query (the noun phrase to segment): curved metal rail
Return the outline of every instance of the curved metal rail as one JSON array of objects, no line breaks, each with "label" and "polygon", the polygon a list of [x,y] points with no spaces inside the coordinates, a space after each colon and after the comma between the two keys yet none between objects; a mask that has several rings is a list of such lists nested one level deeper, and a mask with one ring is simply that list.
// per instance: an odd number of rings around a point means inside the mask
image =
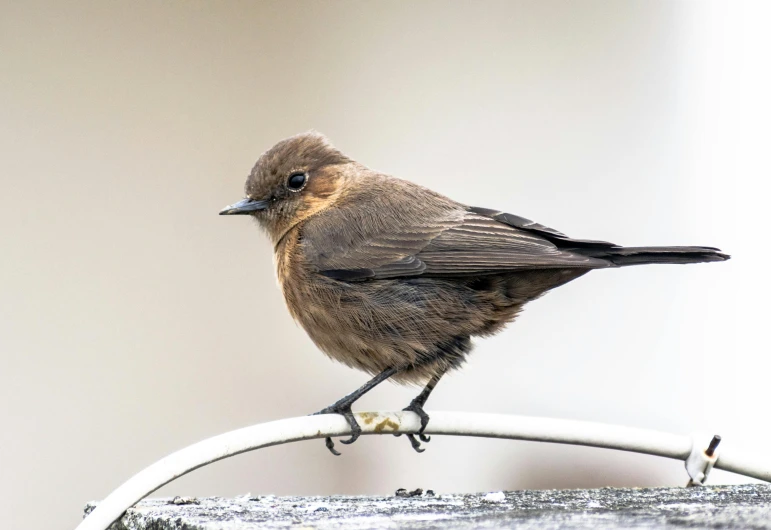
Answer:
[{"label": "curved metal rail", "polygon": [[[691,436],[669,434],[655,431],[589,422],[532,417],[458,412],[430,412],[431,419],[425,434],[486,437],[580,445],[636,452],[686,461],[687,471],[698,484],[705,479],[712,466],[771,483],[771,460],[762,461],[751,456],[717,453]],[[304,440],[350,435],[350,428],[342,415],[328,414],[280,420],[239,429],[204,440],[169,455],[136,474],[105,498],[78,526],[75,530],[104,530],[138,501],[164,485],[200,467],[231,456],[265,447]],[[419,417],[411,412],[366,412],[355,414],[364,434],[416,433],[419,428]]]}]

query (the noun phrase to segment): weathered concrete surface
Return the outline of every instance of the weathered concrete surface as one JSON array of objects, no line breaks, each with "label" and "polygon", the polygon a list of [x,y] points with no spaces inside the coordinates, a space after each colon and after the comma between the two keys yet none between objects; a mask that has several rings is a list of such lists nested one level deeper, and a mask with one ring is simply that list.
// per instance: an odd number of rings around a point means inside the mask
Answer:
[{"label": "weathered concrete surface", "polygon": [[741,485],[690,488],[618,489],[501,492],[484,494],[435,495],[401,490],[398,496],[384,497],[260,497],[148,499],[129,510],[110,530],[243,530],[289,528],[346,529],[393,528],[418,529],[443,528],[500,528],[548,530],[555,529],[611,529],[704,528],[771,529],[771,485]]}]

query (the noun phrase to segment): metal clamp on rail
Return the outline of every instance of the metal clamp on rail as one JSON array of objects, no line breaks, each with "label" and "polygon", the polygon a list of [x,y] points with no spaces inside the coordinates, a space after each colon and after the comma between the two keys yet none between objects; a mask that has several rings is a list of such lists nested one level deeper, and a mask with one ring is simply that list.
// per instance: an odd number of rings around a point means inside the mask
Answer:
[{"label": "metal clamp on rail", "polygon": [[721,440],[719,435],[713,435],[707,445],[706,440],[710,439],[700,434],[696,434],[692,435],[693,442],[691,452],[686,460],[685,465],[686,470],[690,477],[687,487],[704,485],[710,472],[717,461],[719,455],[717,450]]}]

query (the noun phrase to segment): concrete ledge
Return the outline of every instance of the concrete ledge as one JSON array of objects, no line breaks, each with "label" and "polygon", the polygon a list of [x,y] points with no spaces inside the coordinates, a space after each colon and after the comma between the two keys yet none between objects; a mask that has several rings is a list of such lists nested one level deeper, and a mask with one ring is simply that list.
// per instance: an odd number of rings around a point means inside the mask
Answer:
[{"label": "concrete ledge", "polygon": [[[545,529],[676,528],[704,528],[771,529],[771,485],[740,485],[686,488],[565,490],[500,492],[483,494],[434,494],[430,491],[401,491],[390,497],[299,497],[247,496],[232,498],[198,498],[148,499],[141,501],[112,526],[110,530],[243,530],[308,527],[322,529],[404,528],[408,529],[447,528],[532,528]],[[86,507],[86,514],[97,505],[92,503]]]}]

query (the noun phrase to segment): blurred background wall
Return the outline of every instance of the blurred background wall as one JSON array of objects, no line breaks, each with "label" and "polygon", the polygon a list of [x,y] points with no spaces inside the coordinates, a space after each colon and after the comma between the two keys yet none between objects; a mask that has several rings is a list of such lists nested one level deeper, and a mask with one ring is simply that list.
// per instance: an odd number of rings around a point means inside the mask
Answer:
[{"label": "blurred background wall", "polygon": [[[270,244],[247,219],[217,217],[218,209],[242,196],[243,181],[259,154],[281,138],[313,128],[327,134],[340,149],[371,167],[418,182],[469,204],[504,209],[579,236],[639,245],[705,244],[721,247],[736,257],[724,264],[633,268],[593,273],[531,304],[515,325],[478,345],[466,369],[442,381],[428,409],[497,412],[593,420],[676,432],[719,431],[728,444],[760,448],[771,434],[767,419],[768,374],[765,200],[767,131],[757,115],[768,110],[763,86],[755,82],[767,50],[757,38],[764,18],[739,2],[634,1],[390,2],[119,2],[3,2],[0,17],[0,488],[0,528],[65,528],[75,526],[85,501],[102,498],[133,473],[173,450],[229,429],[318,410],[361,384],[367,377],[326,360],[288,315],[275,281]],[[528,488],[681,485],[687,480],[682,463],[600,450],[477,439],[435,438],[421,456],[403,439],[368,436],[333,458],[319,441],[267,449],[206,467],[158,491],[159,495],[390,493],[401,487],[451,492]],[[401,409],[417,391],[387,385],[363,399],[357,409]],[[747,479],[715,471],[712,482],[741,482]]]}]

